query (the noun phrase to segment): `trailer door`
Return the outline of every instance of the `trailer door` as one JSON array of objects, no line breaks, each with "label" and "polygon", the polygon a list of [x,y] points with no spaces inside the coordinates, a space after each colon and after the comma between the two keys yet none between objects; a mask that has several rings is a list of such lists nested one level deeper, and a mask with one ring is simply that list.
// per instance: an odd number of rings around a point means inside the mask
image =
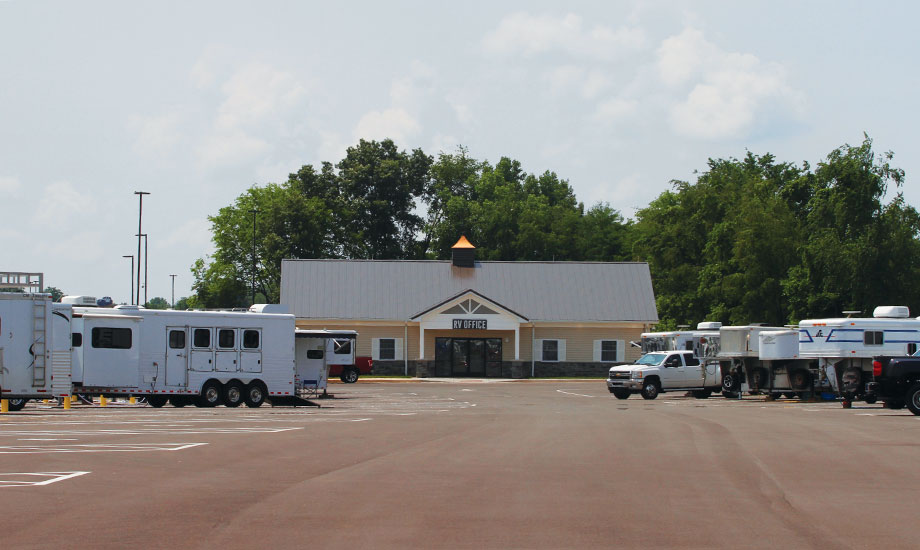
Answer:
[{"label": "trailer door", "polygon": [[186,385],[189,350],[188,327],[167,327],[166,373],[165,378],[165,385],[170,386],[182,386]]},{"label": "trailer door", "polygon": [[217,349],[215,362],[217,371],[226,372],[236,372],[238,368],[239,353],[238,348],[237,330],[228,328],[219,328],[217,331]]},{"label": "trailer door", "polygon": [[240,353],[240,364],[242,372],[257,373],[262,371],[261,361],[262,359],[261,334],[261,330],[257,329],[242,329],[242,349]]},{"label": "trailer door", "polygon": [[208,372],[214,370],[213,359],[213,341],[211,328],[197,327],[192,328],[192,348],[190,354],[190,370],[201,372]]}]

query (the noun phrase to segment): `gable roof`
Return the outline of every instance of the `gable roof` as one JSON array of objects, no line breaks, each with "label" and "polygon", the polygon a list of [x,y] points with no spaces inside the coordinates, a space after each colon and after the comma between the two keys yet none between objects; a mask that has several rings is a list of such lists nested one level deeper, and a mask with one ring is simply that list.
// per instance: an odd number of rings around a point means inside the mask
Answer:
[{"label": "gable roof", "polygon": [[637,262],[476,262],[474,268],[457,268],[448,261],[378,260],[282,260],[281,301],[299,319],[383,320],[407,321],[412,317],[468,290],[476,292],[530,320],[537,321],[630,321],[655,323],[658,319],[648,263]]},{"label": "gable roof", "polygon": [[[460,297],[468,295],[474,295],[485,301],[486,301],[518,317],[523,322],[529,321],[527,318],[472,289],[466,289],[461,292],[444,300],[439,303],[431,305],[430,307],[411,316],[410,319],[414,321],[432,311]],[[488,309],[489,312],[496,313],[490,309]],[[450,313],[447,311],[443,313]]]}]

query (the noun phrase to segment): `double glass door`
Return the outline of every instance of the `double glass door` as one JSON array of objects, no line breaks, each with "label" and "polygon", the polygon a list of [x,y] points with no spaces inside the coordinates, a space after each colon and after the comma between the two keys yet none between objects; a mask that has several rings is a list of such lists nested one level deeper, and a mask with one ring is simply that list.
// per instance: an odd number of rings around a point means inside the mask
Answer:
[{"label": "double glass door", "polygon": [[436,338],[436,375],[441,376],[464,377],[502,377],[501,361],[502,353],[502,341],[498,338],[487,339],[467,338]]}]

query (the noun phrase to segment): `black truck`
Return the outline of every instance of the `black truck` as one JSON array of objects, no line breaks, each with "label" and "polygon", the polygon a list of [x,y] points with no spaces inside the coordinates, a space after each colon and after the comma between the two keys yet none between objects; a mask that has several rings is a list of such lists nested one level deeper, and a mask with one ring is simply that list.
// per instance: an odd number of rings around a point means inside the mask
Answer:
[{"label": "black truck", "polygon": [[873,397],[884,402],[887,408],[894,409],[901,409],[906,405],[914,415],[920,415],[920,356],[913,355],[904,357],[896,357],[878,356],[873,359],[873,375],[874,381],[867,384],[867,397]]}]

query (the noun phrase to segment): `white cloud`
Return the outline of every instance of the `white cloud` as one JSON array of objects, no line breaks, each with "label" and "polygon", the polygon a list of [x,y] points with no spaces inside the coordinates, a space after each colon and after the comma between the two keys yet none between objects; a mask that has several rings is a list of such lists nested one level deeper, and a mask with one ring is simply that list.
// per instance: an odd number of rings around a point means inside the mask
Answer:
[{"label": "white cloud", "polygon": [[0,177],[0,193],[7,194],[13,194],[17,192],[21,187],[21,183],[17,178],[11,177]]},{"label": "white cloud", "polygon": [[216,123],[217,128],[224,130],[238,128],[244,126],[257,126],[276,116],[288,114],[292,109],[299,106],[306,95],[306,86],[297,80],[292,74],[277,70],[267,65],[254,63],[246,66],[232,75],[221,88],[226,97],[219,108]]},{"label": "white cloud", "polygon": [[133,149],[138,153],[150,157],[158,157],[170,153],[182,140],[183,134],[181,130],[182,118],[178,113],[168,113],[160,116],[147,116],[135,115],[130,118],[128,124],[129,129],[134,131],[137,136]]},{"label": "white cloud", "polygon": [[690,137],[710,139],[741,137],[749,133],[766,117],[781,117],[798,115],[802,111],[803,95],[788,84],[785,69],[777,63],[764,63],[752,54],[725,52],[706,40],[702,32],[688,27],[681,34],[665,39],[658,51],[658,71],[660,80],[667,85],[680,90],[681,98],[670,109],[671,124],[678,133]]},{"label": "white cloud", "polygon": [[639,104],[637,100],[616,97],[599,103],[595,112],[595,116],[600,119],[607,121],[619,119],[626,117],[635,113],[638,109]]},{"label": "white cloud", "polygon": [[200,166],[205,169],[212,169],[249,163],[268,153],[271,149],[270,144],[259,138],[251,136],[239,130],[235,130],[209,136],[202,142],[197,151]]},{"label": "white cloud", "polygon": [[90,193],[78,191],[69,181],[59,181],[46,186],[42,194],[41,208],[36,210],[35,216],[38,222],[52,222],[61,227],[65,226],[67,221],[78,215],[84,218],[96,212],[96,207]]},{"label": "white cloud", "polygon": [[354,132],[355,140],[362,139],[379,140],[390,138],[399,144],[416,135],[421,131],[421,127],[417,120],[403,108],[390,108],[382,111],[371,111],[365,114],[359,121]]},{"label": "white cloud", "polygon": [[549,52],[563,52],[573,56],[609,59],[619,57],[626,51],[632,51],[642,47],[645,42],[645,33],[641,28],[623,26],[614,28],[598,25],[588,28],[580,16],[571,13],[561,17],[546,15],[533,15],[526,13],[516,13],[507,16],[500,22],[498,28],[483,38],[483,47],[487,52],[506,55],[517,55],[529,56]]},{"label": "white cloud", "polygon": [[205,217],[188,219],[186,222],[172,230],[164,239],[156,241],[156,245],[157,249],[170,250],[183,247],[201,251],[209,249],[212,245],[210,230],[211,228],[210,223]]}]

